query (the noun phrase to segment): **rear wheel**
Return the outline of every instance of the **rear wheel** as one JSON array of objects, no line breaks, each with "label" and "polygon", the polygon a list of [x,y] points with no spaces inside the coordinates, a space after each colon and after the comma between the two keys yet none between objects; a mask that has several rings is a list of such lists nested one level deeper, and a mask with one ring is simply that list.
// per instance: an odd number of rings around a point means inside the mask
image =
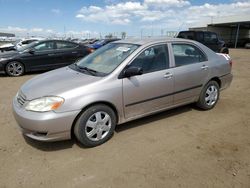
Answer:
[{"label": "rear wheel", "polygon": [[76,122],[74,129],[74,133],[78,141],[85,146],[90,147],[94,147],[99,145],[105,142],[111,138],[113,134],[116,124],[116,116],[113,110],[109,107],[105,105],[99,104],[90,107],[83,112]]},{"label": "rear wheel", "polygon": [[218,101],[220,93],[219,86],[217,82],[215,81],[210,81],[202,90],[201,94],[200,95],[199,101],[197,102],[197,106],[202,109],[207,110],[211,109],[215,106]]},{"label": "rear wheel", "polygon": [[11,61],[13,62],[9,62],[6,66],[5,70],[8,75],[11,76],[15,77],[20,76],[24,74],[24,65],[21,63],[17,61]]}]

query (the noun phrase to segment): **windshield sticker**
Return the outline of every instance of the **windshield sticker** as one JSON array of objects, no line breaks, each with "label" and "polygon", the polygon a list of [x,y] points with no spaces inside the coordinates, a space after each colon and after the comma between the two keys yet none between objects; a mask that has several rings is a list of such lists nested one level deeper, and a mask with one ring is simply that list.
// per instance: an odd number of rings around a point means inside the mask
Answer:
[{"label": "windshield sticker", "polygon": [[129,51],[130,49],[131,48],[123,47],[118,47],[116,50],[118,51],[125,52]]}]

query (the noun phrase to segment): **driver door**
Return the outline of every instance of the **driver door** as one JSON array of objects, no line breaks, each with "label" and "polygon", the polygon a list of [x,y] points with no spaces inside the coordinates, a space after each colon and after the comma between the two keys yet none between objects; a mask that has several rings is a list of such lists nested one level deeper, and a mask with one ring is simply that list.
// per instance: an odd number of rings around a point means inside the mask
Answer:
[{"label": "driver door", "polygon": [[55,42],[53,41],[44,41],[46,42],[42,42],[33,47],[33,53],[28,53],[27,56],[22,57],[24,58],[27,65],[30,69],[31,70],[46,70],[55,68],[55,66],[54,65],[59,61],[57,56],[55,52]]},{"label": "driver door", "polygon": [[123,78],[123,96],[125,116],[126,119],[132,119],[137,116],[145,115],[158,110],[163,109],[173,104],[173,97],[172,93],[174,88],[173,83],[174,84],[172,70],[168,69],[169,65],[169,58],[167,46],[168,45],[164,44],[150,47],[142,52],[140,55],[135,58],[129,66],[139,67],[143,69],[143,74],[127,78]]}]

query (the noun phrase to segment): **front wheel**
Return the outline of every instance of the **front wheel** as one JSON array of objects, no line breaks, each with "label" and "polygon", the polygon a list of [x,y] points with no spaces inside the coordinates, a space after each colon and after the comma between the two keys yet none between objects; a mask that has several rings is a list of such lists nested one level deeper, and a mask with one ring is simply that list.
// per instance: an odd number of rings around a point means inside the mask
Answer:
[{"label": "front wheel", "polygon": [[20,76],[24,74],[24,65],[21,63],[17,61],[11,61],[13,62],[9,62],[6,66],[5,70],[8,75],[11,76],[15,77]]},{"label": "front wheel", "polygon": [[218,101],[220,93],[220,91],[218,83],[215,81],[209,81],[202,90],[200,96],[198,103],[197,101],[197,106],[202,109],[205,110],[209,110],[213,108],[216,104]]},{"label": "front wheel", "polygon": [[76,122],[74,129],[74,133],[78,141],[82,144],[87,147],[94,147],[104,143],[105,142],[110,139],[113,134],[116,124],[116,116],[113,110],[109,107],[105,105],[99,104],[100,105],[95,105],[90,107],[83,112],[80,116]]}]

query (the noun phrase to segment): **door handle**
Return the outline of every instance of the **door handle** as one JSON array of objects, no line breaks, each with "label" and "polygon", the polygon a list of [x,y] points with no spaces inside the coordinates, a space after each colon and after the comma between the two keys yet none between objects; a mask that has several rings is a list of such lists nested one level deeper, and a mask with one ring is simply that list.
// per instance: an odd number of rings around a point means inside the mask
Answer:
[{"label": "door handle", "polygon": [[173,74],[168,72],[164,75],[164,78],[169,79],[171,79],[173,76]]},{"label": "door handle", "polygon": [[74,51],[73,50],[72,54],[76,54],[78,52]]},{"label": "door handle", "polygon": [[56,54],[54,53],[52,54],[48,54],[48,56],[54,56]]},{"label": "door handle", "polygon": [[203,70],[207,70],[208,68],[208,66],[204,65],[200,68]]}]

